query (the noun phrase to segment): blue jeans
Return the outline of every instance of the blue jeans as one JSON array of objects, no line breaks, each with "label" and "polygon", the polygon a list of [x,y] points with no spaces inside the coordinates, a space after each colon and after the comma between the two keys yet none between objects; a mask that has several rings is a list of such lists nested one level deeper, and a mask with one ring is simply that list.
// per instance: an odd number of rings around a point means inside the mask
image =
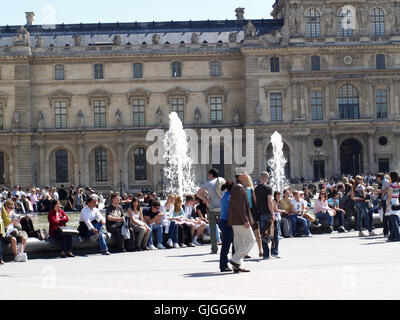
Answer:
[{"label": "blue jeans", "polygon": [[159,224],[151,224],[153,225],[149,225],[150,229],[150,234],[148,242],[148,246],[154,245],[153,244],[153,231],[155,230],[157,234],[157,242],[158,244],[162,244],[163,242],[163,236],[162,234],[163,230],[163,226]]},{"label": "blue jeans", "polygon": [[232,254],[234,254],[233,239],[233,230],[231,226],[229,226],[227,220],[221,219],[219,222],[219,226],[222,232],[222,245],[220,255],[220,269],[221,271],[225,270],[228,266],[228,254],[230,249],[231,243],[232,245]]},{"label": "blue jeans", "polygon": [[[262,232],[266,225],[269,221],[271,218],[271,214],[260,214],[260,223],[259,221],[260,228],[260,232],[262,235]],[[264,258],[268,258],[270,253],[270,251],[268,245],[268,241],[263,236],[262,238],[263,257]]]},{"label": "blue jeans", "polygon": [[[108,247],[105,240],[102,230],[102,226],[103,226],[101,222],[98,222],[98,223],[94,225],[94,228],[99,231],[99,236],[97,240],[97,244],[98,243],[101,250],[101,252],[103,252],[108,251]],[[94,235],[93,231],[91,230],[89,230],[87,236],[89,238]]]},{"label": "blue jeans", "polygon": [[361,232],[362,230],[362,219],[364,219],[364,223],[368,231],[372,231],[372,227],[368,216],[368,209],[366,203],[361,201],[355,201],[354,205],[357,213],[357,218],[358,224],[357,222],[358,227],[358,231]]},{"label": "blue jeans", "polygon": [[178,243],[178,226],[175,221],[171,220],[169,228],[169,240],[170,238],[173,242],[174,243]]},{"label": "blue jeans", "polygon": [[280,225],[280,221],[277,221],[277,226],[274,230],[274,237],[275,247],[274,245],[271,249],[271,254],[274,255],[278,255],[279,253],[279,243]]},{"label": "blue jeans", "polygon": [[333,224],[334,220],[332,216],[327,212],[319,212],[315,214],[316,218],[321,221],[326,220],[328,220],[329,225],[333,227]]},{"label": "blue jeans", "polygon": [[302,225],[304,229],[305,233],[306,236],[310,235],[310,231],[309,229],[310,225],[310,221],[308,219],[304,218],[299,215],[295,214],[291,215],[290,216],[291,223],[292,229],[292,235],[295,236],[297,235],[297,222],[300,222]]},{"label": "blue jeans", "polygon": [[392,241],[400,241],[400,237],[399,222],[399,217],[396,215],[390,215],[389,218],[390,231],[390,235],[388,239]]},{"label": "blue jeans", "polygon": [[[222,241],[220,240],[220,236],[217,224],[216,227],[216,238],[217,242],[218,242]],[[207,223],[206,228],[209,234],[211,234],[210,229],[210,225],[208,224]]]}]

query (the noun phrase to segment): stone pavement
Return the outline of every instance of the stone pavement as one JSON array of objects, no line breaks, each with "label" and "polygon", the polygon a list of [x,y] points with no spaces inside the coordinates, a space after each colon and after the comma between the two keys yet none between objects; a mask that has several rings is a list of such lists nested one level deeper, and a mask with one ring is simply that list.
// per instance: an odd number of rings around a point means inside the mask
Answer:
[{"label": "stone pavement", "polygon": [[376,237],[358,238],[356,232],[343,234],[315,235],[311,238],[301,238],[281,239],[280,244],[281,259],[259,260],[257,246],[253,247],[251,254],[253,258],[246,262],[246,267],[252,271],[246,274],[220,273],[218,267],[219,255],[210,254],[210,245],[193,248],[161,250],[146,252],[137,252],[104,256],[99,254],[81,255],[74,258],[63,259],[51,257],[32,259],[25,263],[10,262],[0,267],[1,299],[171,299],[175,300],[184,299],[192,300],[217,299],[227,300],[265,299],[400,299],[400,243],[388,243],[382,236]]}]

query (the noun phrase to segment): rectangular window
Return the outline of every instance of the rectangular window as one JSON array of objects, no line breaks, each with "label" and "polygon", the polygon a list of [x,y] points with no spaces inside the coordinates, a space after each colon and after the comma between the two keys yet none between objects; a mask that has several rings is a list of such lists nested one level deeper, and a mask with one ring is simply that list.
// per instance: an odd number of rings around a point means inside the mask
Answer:
[{"label": "rectangular window", "polygon": [[274,57],[270,58],[270,72],[279,72],[279,58],[277,57]]},{"label": "rectangular window", "polygon": [[68,155],[67,151],[63,150],[57,150],[55,154],[56,160],[56,181],[57,183],[66,182],[68,181]]},{"label": "rectangular window", "polygon": [[56,101],[54,102],[55,122],[55,128],[66,128],[67,126],[67,102],[65,101]]},{"label": "rectangular window", "polygon": [[93,102],[94,110],[94,127],[106,127],[106,101],[104,100],[96,100]]},{"label": "rectangular window", "polygon": [[218,124],[222,123],[222,118],[223,114],[222,109],[222,97],[211,97],[210,100],[210,110],[211,124]]},{"label": "rectangular window", "polygon": [[310,96],[311,110],[312,120],[323,120],[323,105],[322,92],[320,91],[312,91],[310,92]]},{"label": "rectangular window", "polygon": [[62,65],[56,65],[55,68],[55,80],[64,80],[64,66]]},{"label": "rectangular window", "polygon": [[103,64],[95,64],[94,67],[94,79],[103,79]]},{"label": "rectangular window", "polygon": [[181,63],[179,62],[173,62],[172,65],[172,77],[181,77]]},{"label": "rectangular window", "polygon": [[143,99],[134,99],[133,102],[133,126],[135,127],[144,126],[145,124],[145,100]]},{"label": "rectangular window", "polygon": [[378,160],[378,164],[379,172],[388,173],[390,172],[390,160],[386,158],[384,159],[380,159]]},{"label": "rectangular window", "polygon": [[3,120],[3,103],[0,103],[0,130],[3,130],[4,129]]},{"label": "rectangular window", "polygon": [[107,182],[108,180],[108,172],[107,155],[107,151],[104,149],[96,149],[95,152],[95,176],[96,182]]},{"label": "rectangular window", "polygon": [[270,93],[270,105],[271,121],[282,121],[282,93]]},{"label": "rectangular window", "polygon": [[219,77],[220,75],[220,62],[218,61],[212,61],[210,64],[210,69],[211,77]]},{"label": "rectangular window", "polygon": [[184,123],[184,98],[172,98],[171,101],[171,110],[172,112],[176,112],[182,123]]},{"label": "rectangular window", "polygon": [[318,56],[312,56],[311,59],[311,70],[314,71],[320,71],[320,57]]},{"label": "rectangular window", "polygon": [[387,118],[388,116],[387,96],[387,90],[385,89],[380,89],[375,91],[376,101],[376,106],[377,118]]},{"label": "rectangular window", "polygon": [[376,67],[378,70],[382,70],[385,69],[385,55],[383,54],[380,54],[376,55]]},{"label": "rectangular window", "polygon": [[143,70],[142,63],[134,63],[133,66],[133,74],[134,72],[133,77],[136,78],[142,78],[143,76]]}]

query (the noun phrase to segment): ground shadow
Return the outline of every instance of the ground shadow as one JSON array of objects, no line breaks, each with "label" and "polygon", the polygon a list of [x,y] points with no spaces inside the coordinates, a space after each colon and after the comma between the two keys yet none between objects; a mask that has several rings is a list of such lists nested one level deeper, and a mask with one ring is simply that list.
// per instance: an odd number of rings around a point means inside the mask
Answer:
[{"label": "ground shadow", "polygon": [[193,273],[185,274],[183,276],[186,278],[200,278],[207,277],[224,276],[231,275],[234,273],[232,272],[223,272],[225,273],[219,272],[201,272],[197,273]]},{"label": "ground shadow", "polygon": [[364,243],[361,245],[371,245],[382,244],[386,244],[389,242],[384,241],[381,241],[377,242]]},{"label": "ground shadow", "polygon": [[203,256],[214,255],[210,253],[203,253],[201,254],[194,254],[186,255],[182,255],[166,256],[168,257],[172,257],[176,258],[177,257],[183,258],[190,257]]}]

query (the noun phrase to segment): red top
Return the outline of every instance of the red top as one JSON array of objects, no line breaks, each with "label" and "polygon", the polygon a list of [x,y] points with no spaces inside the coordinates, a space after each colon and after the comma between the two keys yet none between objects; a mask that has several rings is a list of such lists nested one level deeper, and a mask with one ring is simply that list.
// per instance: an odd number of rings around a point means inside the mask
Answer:
[{"label": "red top", "polygon": [[68,217],[63,210],[60,209],[57,213],[53,210],[49,211],[48,215],[49,227],[49,236],[54,239],[54,231],[60,226],[65,226],[68,221]]}]

